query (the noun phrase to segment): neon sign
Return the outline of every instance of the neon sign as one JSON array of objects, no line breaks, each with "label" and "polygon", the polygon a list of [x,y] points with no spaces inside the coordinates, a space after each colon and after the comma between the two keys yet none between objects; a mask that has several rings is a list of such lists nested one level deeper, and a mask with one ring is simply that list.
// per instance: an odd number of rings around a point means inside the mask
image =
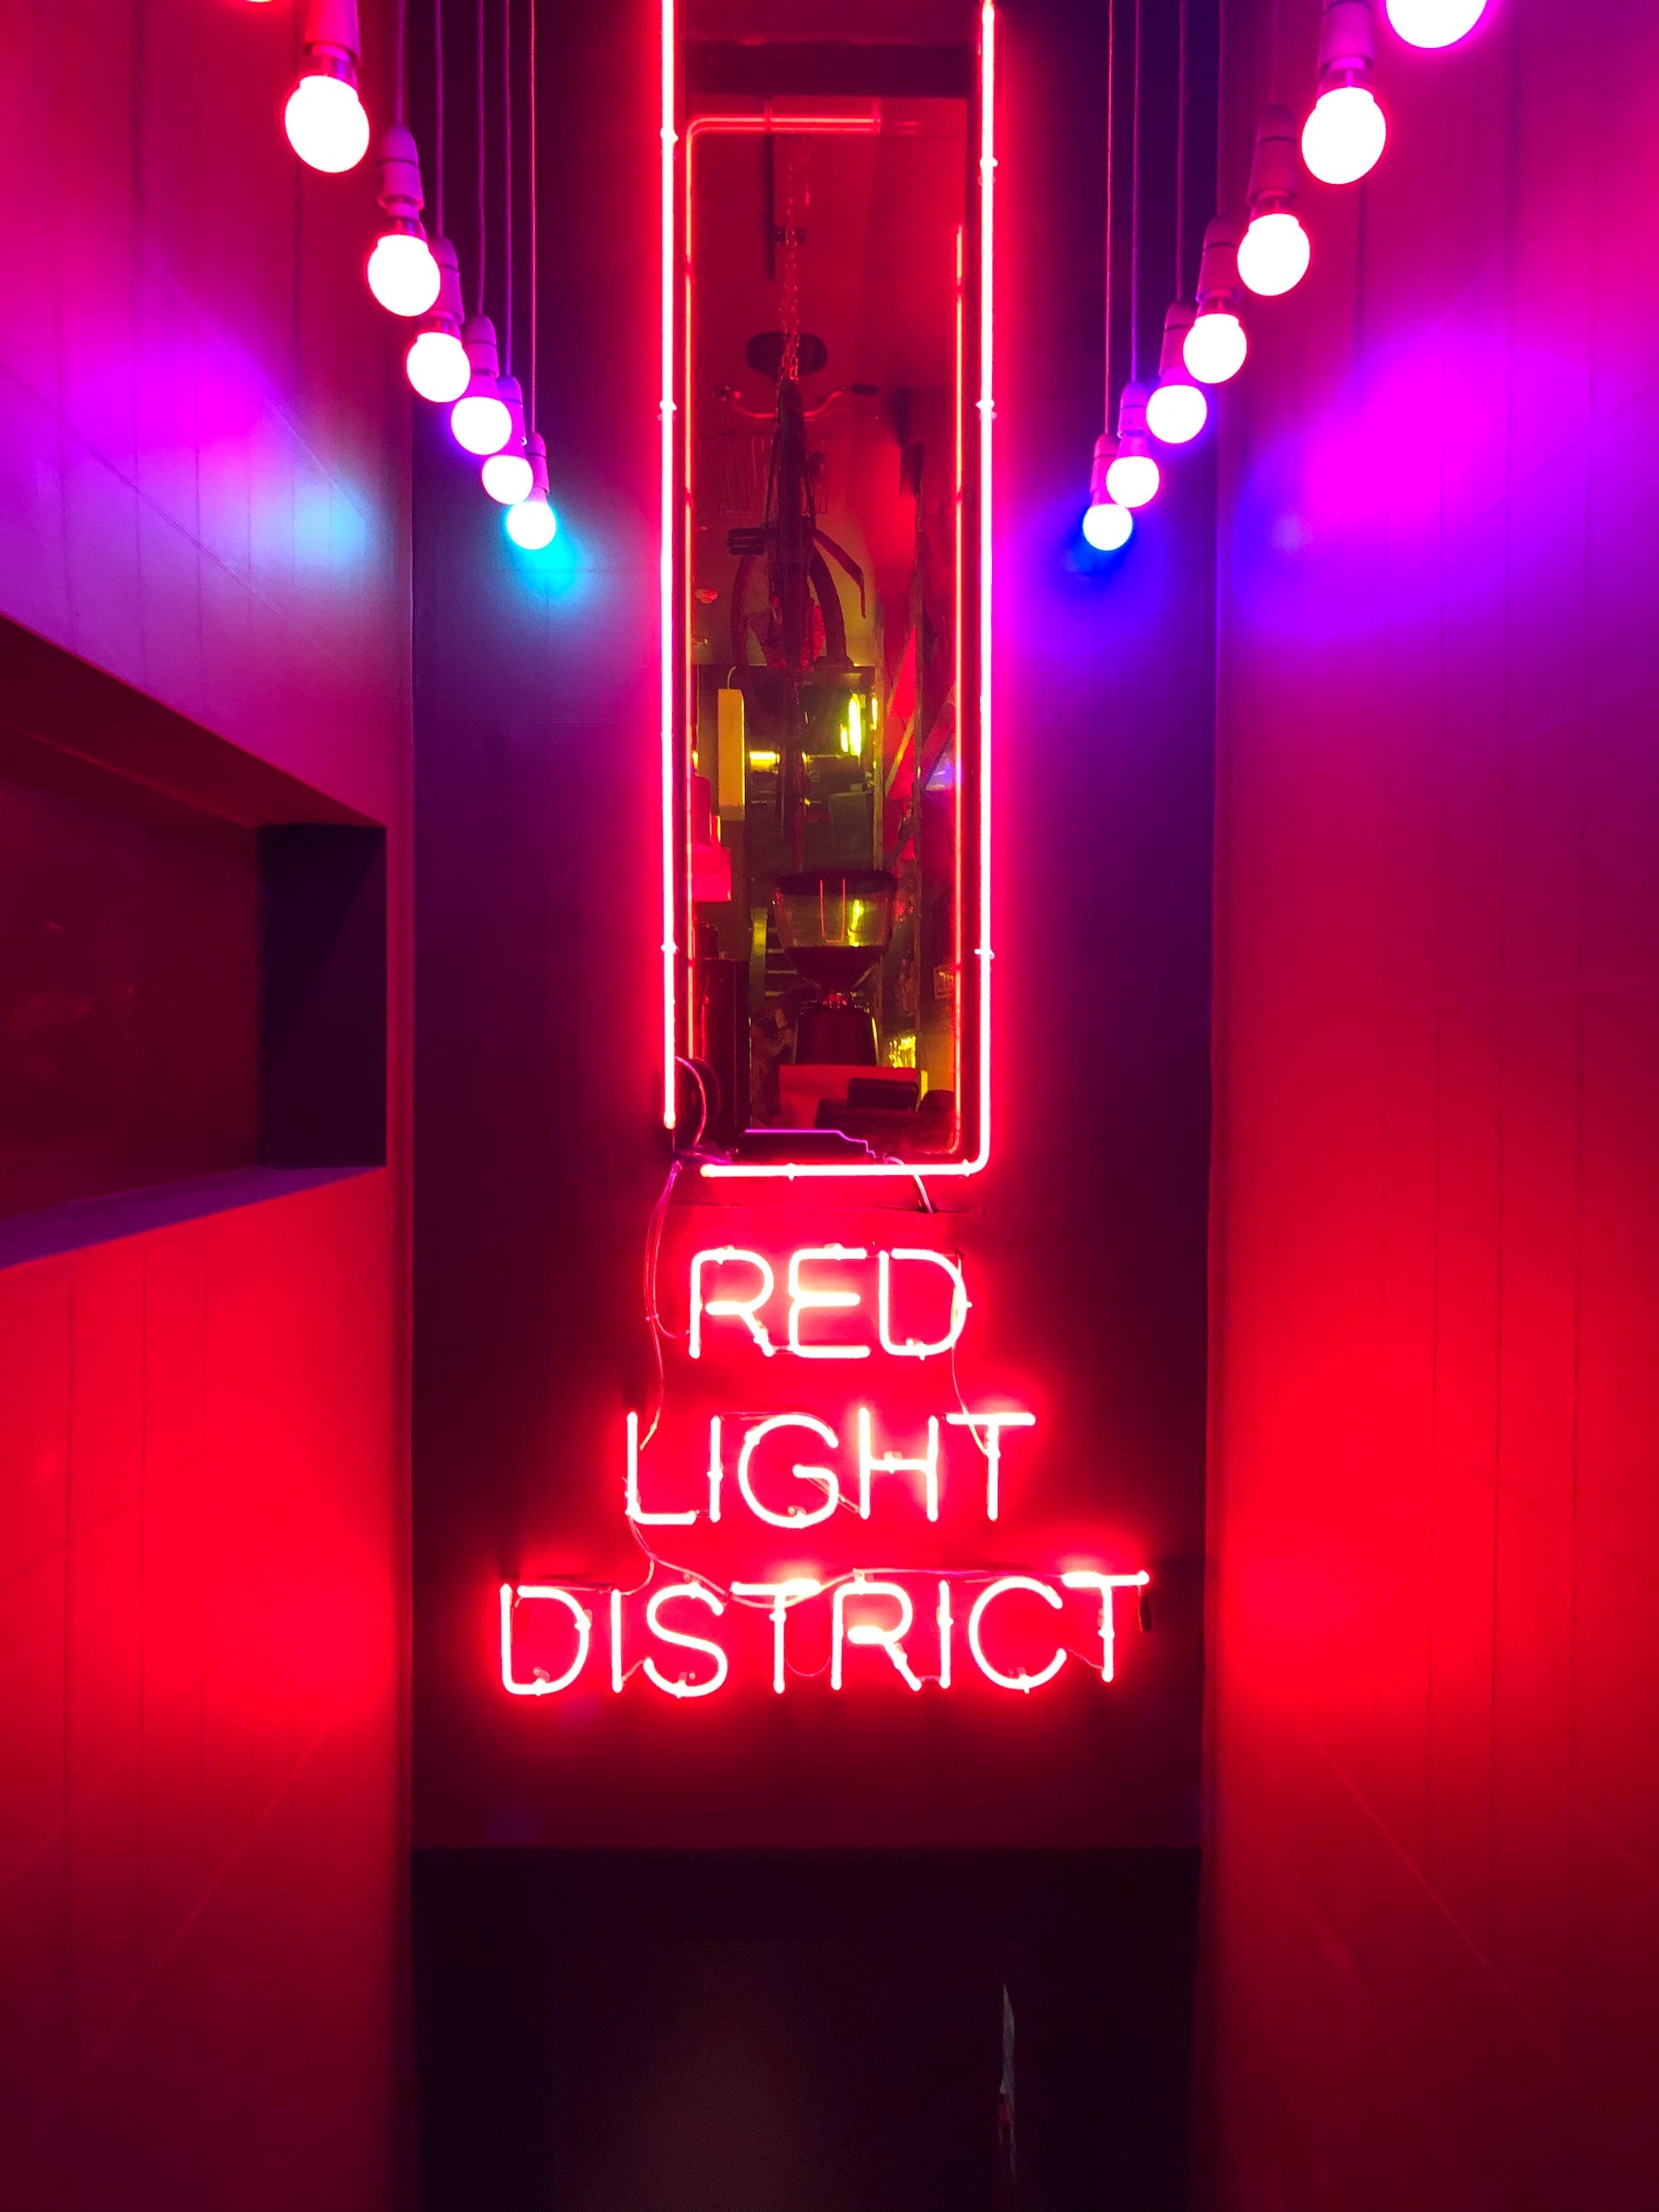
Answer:
[{"label": "neon sign", "polygon": [[[873,1183],[927,1180],[976,1176],[989,1160],[991,1115],[992,438],[995,62],[994,0],[980,0],[975,209],[956,231],[953,696],[962,726],[977,731],[977,769],[965,823],[962,763],[955,765],[953,1083],[963,1091],[958,1150],[904,1158],[872,1144],[855,1160],[787,1146],[793,1120],[769,1121],[779,1144],[743,1157],[699,1151],[684,1137],[647,1241],[647,1308],[662,1386],[653,1413],[626,1412],[617,1445],[624,1525],[645,1565],[629,1586],[565,1577],[501,1583],[497,1592],[500,1681],[518,1699],[645,1692],[691,1705],[721,1696],[957,1693],[1026,1698],[1066,1675],[1115,1681],[1121,1593],[1146,1599],[1147,1571],[1092,1559],[1019,1556],[1008,1508],[1042,1480],[1042,1428],[1035,1408],[962,1392],[955,1364],[973,1307],[962,1258],[918,1242],[803,1241],[787,1252],[708,1240],[684,1258],[683,1328],[663,1322],[656,1293],[657,1254],[681,1161],[694,1162],[702,1196],[689,1219],[746,1219],[739,1184],[786,1199],[777,1182]],[[692,386],[692,150],[699,132],[774,131],[773,112],[680,114],[676,0],[662,0],[660,65],[660,416],[661,1115],[675,1130],[678,1070],[695,1070],[691,989],[699,897],[687,771],[699,710],[691,659],[694,504],[689,491],[687,411]],[[790,111],[790,136],[870,131],[872,118]],[[964,532],[970,520],[978,541],[975,592],[964,602]]]},{"label": "neon sign", "polygon": [[[650,1564],[636,1589],[548,1580],[499,1587],[500,1679],[507,1693],[533,1699],[605,1684],[617,1694],[635,1682],[676,1700],[702,1700],[747,1682],[778,1693],[823,1683],[831,1693],[884,1680],[916,1693],[975,1680],[994,1691],[1030,1696],[1076,1661],[1109,1685],[1115,1676],[1117,1593],[1146,1589],[1148,1572],[1067,1561],[1048,1570],[997,1564],[832,1564],[836,1534],[863,1549],[866,1530],[903,1522],[933,1534],[998,1525],[1009,1486],[1011,1439],[1036,1437],[1037,1416],[1018,1405],[968,1405],[956,1391],[953,1358],[972,1306],[961,1260],[930,1248],[804,1244],[778,1261],[745,1245],[704,1245],[689,1256],[684,1340],[690,1364],[719,1368],[718,1387],[747,1394],[753,1382],[793,1376],[769,1408],[700,1413],[694,1453],[650,1451],[659,1424],[626,1413],[620,1455],[624,1520]],[[655,1547],[719,1528],[773,1557],[768,1571],[730,1574],[668,1560]],[[889,1415],[878,1404],[878,1377],[914,1378],[933,1361],[957,1401]],[[875,1362],[856,1370],[857,1394],[844,1410],[805,1401],[831,1362]],[[1011,1472],[1024,1482],[1034,1459],[1022,1449]],[[821,1545],[823,1557],[803,1559],[801,1546]]]}]

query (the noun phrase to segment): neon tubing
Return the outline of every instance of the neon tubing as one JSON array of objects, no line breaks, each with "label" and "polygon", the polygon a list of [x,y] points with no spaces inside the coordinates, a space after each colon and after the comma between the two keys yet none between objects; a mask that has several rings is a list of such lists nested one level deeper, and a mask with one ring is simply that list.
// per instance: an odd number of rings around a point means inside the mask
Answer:
[{"label": "neon tubing", "polygon": [[968,1638],[972,1656],[984,1677],[1000,1688],[1026,1693],[1050,1681],[1066,1662],[1066,1647],[1059,1645],[1048,1664],[1035,1675],[1021,1671],[1008,1674],[994,1666],[984,1652],[981,1634],[983,1620],[991,1604],[1006,1592],[1018,1590],[1040,1596],[1052,1609],[1060,1610],[1063,1601],[1051,1586],[1027,1575],[1012,1574],[999,1578],[983,1590],[975,1602],[968,1618]]},{"label": "neon tubing", "polygon": [[981,544],[979,587],[980,637],[980,878],[978,962],[980,975],[980,1142],[975,1158],[964,1165],[963,1173],[978,1172],[988,1160],[991,1124],[991,1006],[990,971],[992,957],[990,841],[992,807],[992,544],[994,392],[992,371],[994,305],[995,12],[994,0],[985,0],[981,9],[981,79],[980,464],[978,485]]},{"label": "neon tubing", "polygon": [[[570,1592],[555,1586],[502,1583],[500,1588],[501,1676],[504,1688],[512,1695],[536,1697],[560,1693],[580,1675],[589,1655],[592,1627],[592,1615]],[[519,1601],[550,1601],[564,1607],[571,1615],[576,1629],[577,1646],[575,1657],[565,1673],[556,1679],[537,1677],[525,1682],[515,1676],[513,1665],[513,1616]]]},{"label": "neon tubing", "polygon": [[683,1650],[705,1655],[715,1662],[715,1671],[708,1680],[694,1683],[665,1675],[649,1654],[643,1660],[643,1670],[648,1680],[660,1691],[676,1698],[696,1698],[714,1694],[723,1686],[729,1674],[730,1662],[723,1647],[708,1639],[672,1628],[660,1620],[660,1608],[670,1600],[690,1599],[707,1607],[718,1619],[726,1610],[725,1601],[700,1582],[687,1581],[657,1589],[648,1600],[646,1610],[648,1628],[664,1641]]},{"label": "neon tubing", "polygon": [[662,0],[661,29],[660,202],[661,241],[660,554],[659,565],[661,642],[660,700],[663,824],[662,866],[664,1126],[672,1132],[676,1124],[677,1051],[676,990],[678,951],[676,925],[674,709],[675,686],[673,599],[674,587],[673,534],[675,520],[674,419],[675,221],[674,196],[676,131],[675,82],[676,28],[674,0]]},{"label": "neon tubing", "polygon": [[1060,1578],[1066,1588],[1082,1589],[1091,1589],[1099,1592],[1101,1601],[1100,1629],[1103,1649],[1101,1675],[1102,1682],[1111,1683],[1115,1674],[1115,1626],[1112,1607],[1112,1592],[1118,1588],[1145,1589],[1150,1583],[1150,1574],[1145,1570],[1131,1574],[1104,1574],[1080,1570],[1064,1572]]},{"label": "neon tubing", "polygon": [[768,101],[762,111],[709,112],[698,115],[689,125],[688,135],[711,129],[726,134],[796,136],[804,135],[878,136],[881,128],[879,113],[789,112]]},{"label": "neon tubing", "polygon": [[639,1490],[640,1416],[631,1409],[626,1415],[627,1457],[625,1483],[625,1517],[632,1525],[691,1525],[700,1517],[695,1510],[674,1511],[648,1511],[641,1506]]}]

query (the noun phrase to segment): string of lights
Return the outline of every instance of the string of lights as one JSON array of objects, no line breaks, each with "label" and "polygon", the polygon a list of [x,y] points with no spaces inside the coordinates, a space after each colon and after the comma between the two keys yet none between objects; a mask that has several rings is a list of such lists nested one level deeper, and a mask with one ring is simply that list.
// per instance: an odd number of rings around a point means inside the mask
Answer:
[{"label": "string of lights", "polygon": [[[1202,432],[1212,410],[1205,389],[1229,383],[1244,367],[1249,346],[1243,316],[1246,293],[1264,299],[1284,295],[1301,283],[1311,263],[1311,241],[1296,208],[1302,169],[1321,183],[1340,187],[1359,181],[1375,167],[1387,144],[1387,120],[1376,94],[1376,0],[1322,0],[1312,102],[1298,137],[1293,112],[1282,97],[1279,0],[1270,14],[1269,99],[1255,133],[1245,195],[1248,219],[1244,230],[1219,211],[1206,227],[1194,298],[1183,297],[1188,112],[1190,96],[1188,0],[1180,0],[1176,125],[1176,299],[1165,314],[1158,380],[1149,394],[1138,381],[1138,356],[1120,399],[1117,431],[1097,439],[1082,529],[1085,542],[1101,554],[1115,553],[1130,541],[1135,508],[1151,502],[1160,481],[1146,434],[1170,447],[1188,445]],[[1389,24],[1407,45],[1428,51],[1449,47],[1475,28],[1489,0],[1382,0]],[[1110,386],[1110,252],[1113,114],[1116,90],[1112,9],[1108,6],[1108,391]],[[1138,208],[1140,183],[1141,0],[1136,0],[1133,186]],[[1218,176],[1224,186],[1229,166],[1224,128],[1227,68],[1224,48],[1218,57]],[[1132,265],[1131,330],[1136,327],[1139,282]],[[1131,225],[1132,264],[1139,235],[1138,213]]]},{"label": "string of lights", "polygon": [[[501,346],[485,305],[489,270],[485,0],[476,0],[476,265],[471,314],[466,313],[459,260],[445,222],[446,67],[442,0],[432,0],[433,107],[436,231],[429,239],[422,220],[424,201],[419,150],[407,118],[408,0],[393,0],[391,119],[380,132],[376,150],[381,221],[364,266],[369,292],[386,312],[416,326],[404,358],[406,379],[417,397],[449,409],[451,430],[462,450],[480,460],[483,489],[507,509],[507,532],[519,548],[537,552],[550,543],[558,527],[549,495],[545,441],[533,422],[538,311],[535,0],[531,0],[526,41],[528,134],[530,405],[512,369],[512,339],[516,274],[513,252],[514,56],[511,0],[501,0]],[[301,67],[283,107],[283,130],[296,156],[320,173],[342,174],[362,162],[374,134],[361,94],[362,38],[358,0],[306,0],[300,22]]]},{"label": "string of lights", "polygon": [[[1116,9],[1107,10],[1105,424],[1095,447],[1083,535],[1098,553],[1115,553],[1130,542],[1135,510],[1152,502],[1162,481],[1150,441],[1178,447],[1196,441],[1211,413],[1205,389],[1230,382],[1247,361],[1244,296],[1279,297],[1300,283],[1311,264],[1311,241],[1296,208],[1300,180],[1295,114],[1281,97],[1279,0],[1272,4],[1269,101],[1256,126],[1247,185],[1244,231],[1219,211],[1206,228],[1194,298],[1183,295],[1189,73],[1188,0],[1180,0],[1175,149],[1176,297],[1165,314],[1157,378],[1151,388],[1140,380],[1139,344],[1144,0],[1134,0],[1130,253],[1130,370],[1111,426]],[[503,347],[484,306],[487,275],[485,0],[477,0],[477,263],[473,313],[465,319],[459,260],[444,224],[444,52],[441,0],[433,0],[436,235],[427,237],[418,147],[406,121],[407,0],[395,0],[392,118],[377,144],[382,222],[365,264],[369,290],[386,312],[418,325],[404,357],[407,379],[419,397],[451,408],[451,429],[462,449],[481,460],[483,489],[505,507],[507,534],[525,550],[546,547],[558,527],[548,494],[546,445],[534,422],[537,316],[536,1],[529,8],[527,74],[530,279],[528,404],[511,366],[514,60],[510,0],[502,0]],[[1387,145],[1387,119],[1376,92],[1376,0],[1322,0],[1312,102],[1299,133],[1299,167],[1321,183],[1342,187],[1373,170]],[[323,174],[345,173],[363,161],[373,135],[360,90],[362,40],[358,0],[305,0],[300,24],[301,68],[283,108],[283,130],[297,158]],[[1441,52],[1468,36],[1485,15],[1490,0],[1382,0],[1389,27],[1410,48]]]}]

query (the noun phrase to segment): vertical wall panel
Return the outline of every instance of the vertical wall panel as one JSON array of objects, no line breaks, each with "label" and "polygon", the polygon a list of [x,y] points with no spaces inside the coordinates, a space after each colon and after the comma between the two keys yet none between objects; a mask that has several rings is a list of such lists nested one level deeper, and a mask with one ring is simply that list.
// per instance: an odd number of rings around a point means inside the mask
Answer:
[{"label": "vertical wall panel", "polygon": [[[408,762],[407,399],[398,368],[403,340],[366,296],[361,270],[374,213],[373,164],[343,179],[301,171],[281,136],[301,11],[185,0],[27,0],[7,11],[0,148],[8,244],[0,321],[0,653],[21,625],[390,831],[392,1169],[0,1270],[0,2195],[9,2212],[251,2212],[303,2203],[364,2212],[392,2197],[401,1819],[398,1578],[403,1508],[402,975]],[[392,9],[363,0],[365,100],[384,116]],[[51,708],[32,647],[28,694]],[[11,682],[0,715],[27,713]]]},{"label": "vertical wall panel", "polygon": [[[1659,394],[1631,303],[1656,177],[1645,106],[1659,58],[1651,11],[1622,1],[1586,24],[1566,0],[1492,0],[1478,34],[1438,57],[1382,37],[1389,149],[1363,189],[1305,192],[1315,260],[1296,295],[1253,310],[1250,366],[1228,398],[1222,551],[1212,1541],[1215,1578],[1211,1887],[1216,2202],[1252,2212],[1352,2205],[1430,2212],[1648,2202],[1659,2165],[1651,1994],[1659,1959],[1655,1383],[1659,1344],[1653,1132],[1659,1112],[1659,793],[1650,610]],[[1266,95],[1270,10],[1232,6],[1237,123]],[[1307,86],[1317,9],[1283,0],[1282,51]]]}]

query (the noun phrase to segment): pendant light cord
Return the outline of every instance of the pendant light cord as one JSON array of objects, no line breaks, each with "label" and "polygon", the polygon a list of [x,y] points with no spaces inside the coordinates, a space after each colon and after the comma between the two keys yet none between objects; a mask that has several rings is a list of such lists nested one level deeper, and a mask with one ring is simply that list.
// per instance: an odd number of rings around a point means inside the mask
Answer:
[{"label": "pendant light cord", "polygon": [[1227,161],[1228,138],[1226,94],[1228,58],[1228,9],[1225,0],[1217,0],[1216,23],[1216,49],[1217,61],[1215,128],[1216,164],[1214,204],[1218,214],[1225,208],[1225,181],[1230,173]]},{"label": "pendant light cord", "polygon": [[537,337],[538,307],[538,243],[537,223],[538,179],[537,162],[536,0],[529,0],[528,58],[528,143],[529,198],[528,216],[530,283],[528,354],[528,381],[526,390],[526,428],[534,430],[536,416]]},{"label": "pendant light cord", "polygon": [[1143,0],[1135,0],[1133,101],[1132,114],[1132,158],[1130,348],[1129,371],[1131,381],[1138,380],[1140,363],[1139,252],[1140,236]]},{"label": "pendant light cord", "polygon": [[1187,129],[1189,94],[1188,34],[1188,0],[1179,0],[1175,197],[1175,279],[1173,298],[1178,301],[1183,299],[1184,245],[1186,231]]},{"label": "pendant light cord", "polygon": [[1106,174],[1104,366],[1104,428],[1109,432],[1112,422],[1112,397],[1113,302],[1112,270],[1114,236],[1114,208],[1115,53],[1115,0],[1107,0]]},{"label": "pendant light cord", "polygon": [[484,55],[484,0],[477,0],[477,39],[476,72],[477,110],[477,266],[474,313],[482,318],[484,307],[487,238],[486,211]]},{"label": "pendant light cord", "polygon": [[395,122],[400,125],[406,122],[406,86],[407,0],[396,0],[394,13],[393,99]]},{"label": "pendant light cord", "polygon": [[441,236],[447,234],[444,217],[444,160],[445,141],[442,0],[433,0],[434,110],[434,204],[437,233]]},{"label": "pendant light cord", "polygon": [[503,313],[501,367],[503,375],[511,373],[514,271],[512,241],[514,184],[512,160],[512,110],[511,0],[502,0],[501,12],[503,106],[502,143],[503,191],[502,252],[503,256]]}]

